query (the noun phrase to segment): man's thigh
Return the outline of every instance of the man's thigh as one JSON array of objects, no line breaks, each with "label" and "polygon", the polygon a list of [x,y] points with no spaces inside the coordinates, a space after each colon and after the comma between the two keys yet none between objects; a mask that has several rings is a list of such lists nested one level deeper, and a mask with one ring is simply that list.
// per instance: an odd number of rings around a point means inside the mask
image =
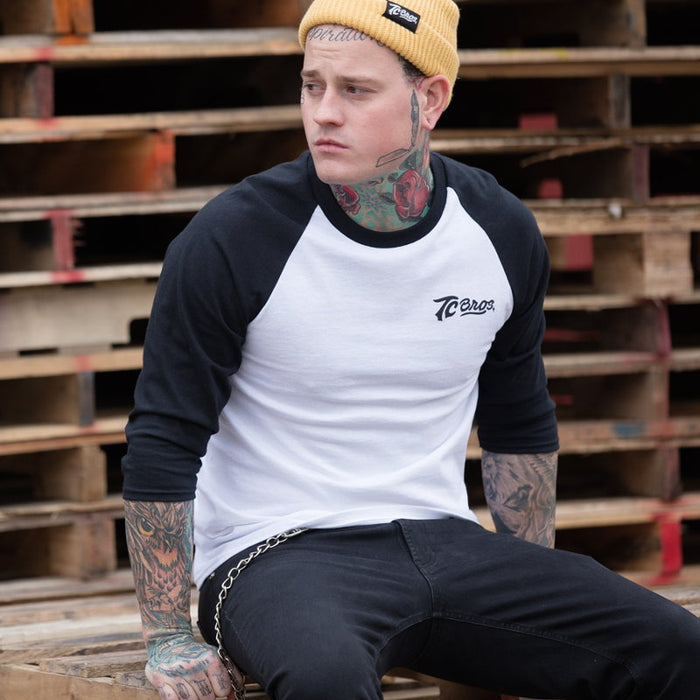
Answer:
[{"label": "man's thigh", "polygon": [[[431,675],[516,695],[558,698],[645,697],[658,681],[660,689],[665,683],[658,671],[674,656],[681,658],[674,638],[694,639],[694,649],[700,636],[700,624],[679,607],[608,570],[590,558],[533,545],[511,536],[494,534],[470,522],[456,520],[400,522],[415,562],[432,586],[434,623],[429,641],[415,668]],[[647,697],[663,697],[660,691]]]},{"label": "man's thigh", "polygon": [[[403,653],[409,660],[418,655],[425,637],[421,623],[430,616],[431,599],[429,586],[413,562],[398,524],[309,531],[260,556],[238,578],[229,592],[224,608],[224,636],[227,649],[234,661],[259,682],[275,697],[287,697],[286,687],[304,685],[305,689],[299,697],[321,697],[333,687],[355,688],[352,699],[381,697],[378,678],[388,669],[384,649],[399,637]],[[221,579],[220,575],[202,589],[200,611],[201,626],[208,628]],[[328,684],[325,690],[312,691],[307,685],[312,675],[315,682]],[[232,561],[219,569],[228,571]],[[342,697],[335,691],[329,697]]]}]

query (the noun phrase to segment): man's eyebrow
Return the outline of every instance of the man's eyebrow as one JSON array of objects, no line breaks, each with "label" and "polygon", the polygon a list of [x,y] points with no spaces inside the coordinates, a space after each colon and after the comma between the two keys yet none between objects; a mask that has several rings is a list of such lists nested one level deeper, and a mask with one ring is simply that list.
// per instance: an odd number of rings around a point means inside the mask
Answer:
[{"label": "man's eyebrow", "polygon": [[[369,76],[365,76],[361,75],[344,75],[336,76],[336,78],[339,82],[346,83],[356,83],[371,84],[377,82],[376,79]],[[303,69],[300,74],[303,79],[317,79],[320,75],[319,71],[312,69]]]}]

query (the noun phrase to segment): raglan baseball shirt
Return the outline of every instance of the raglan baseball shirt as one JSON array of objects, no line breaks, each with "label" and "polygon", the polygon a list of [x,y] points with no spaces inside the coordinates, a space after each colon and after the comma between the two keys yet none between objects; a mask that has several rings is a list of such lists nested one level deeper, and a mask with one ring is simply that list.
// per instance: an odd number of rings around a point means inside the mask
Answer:
[{"label": "raglan baseball shirt", "polygon": [[169,247],[148,327],[143,366],[127,431],[129,447],[123,462],[125,499],[155,501],[195,500],[195,582],[199,586],[207,574],[231,556],[291,527],[331,527],[385,522],[399,518],[473,517],[464,481],[465,448],[475,417],[482,448],[501,453],[551,452],[558,448],[553,405],[548,395],[540,350],[544,326],[542,306],[549,270],[545,245],[530,211],[486,173],[434,153],[431,159],[436,191],[427,217],[406,230],[375,233],[356,224],[341,209],[328,186],[317,179],[309,153],[250,178],[220,194],[201,210]]}]

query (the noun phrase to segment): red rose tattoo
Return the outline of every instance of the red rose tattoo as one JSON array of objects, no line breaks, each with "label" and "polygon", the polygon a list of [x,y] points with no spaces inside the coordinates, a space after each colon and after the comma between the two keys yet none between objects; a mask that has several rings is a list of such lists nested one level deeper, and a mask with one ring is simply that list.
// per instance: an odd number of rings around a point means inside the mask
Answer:
[{"label": "red rose tattoo", "polygon": [[341,207],[347,214],[354,215],[358,213],[360,209],[359,195],[356,190],[348,186],[336,185],[334,187],[334,193],[337,200]]},{"label": "red rose tattoo", "polygon": [[406,170],[394,185],[394,198],[396,202],[396,211],[401,220],[407,220],[418,219],[421,215],[430,197],[430,190],[426,179],[415,170]]}]

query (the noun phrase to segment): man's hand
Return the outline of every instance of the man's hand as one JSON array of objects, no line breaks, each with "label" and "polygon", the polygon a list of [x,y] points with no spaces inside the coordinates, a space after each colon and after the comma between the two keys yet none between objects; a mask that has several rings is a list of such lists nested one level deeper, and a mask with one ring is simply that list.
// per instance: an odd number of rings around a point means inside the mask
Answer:
[{"label": "man's hand", "polygon": [[[158,690],[161,700],[213,700],[217,698],[237,698],[227,671],[213,647],[202,643],[194,637],[190,617],[190,596],[191,586],[193,502],[164,502],[124,501],[126,536],[130,554],[136,592],[139,603],[148,658],[146,669],[147,678]],[[243,689],[243,676],[234,667],[232,674],[239,689]]]},{"label": "man's hand", "polygon": [[[235,699],[235,693],[230,681],[228,673],[213,647],[198,641],[190,634],[182,633],[174,633],[152,639],[147,643],[148,659],[146,667],[146,676],[158,691],[162,700],[212,700],[219,698]],[[237,684],[239,689],[243,689],[243,676],[238,672]]]}]

